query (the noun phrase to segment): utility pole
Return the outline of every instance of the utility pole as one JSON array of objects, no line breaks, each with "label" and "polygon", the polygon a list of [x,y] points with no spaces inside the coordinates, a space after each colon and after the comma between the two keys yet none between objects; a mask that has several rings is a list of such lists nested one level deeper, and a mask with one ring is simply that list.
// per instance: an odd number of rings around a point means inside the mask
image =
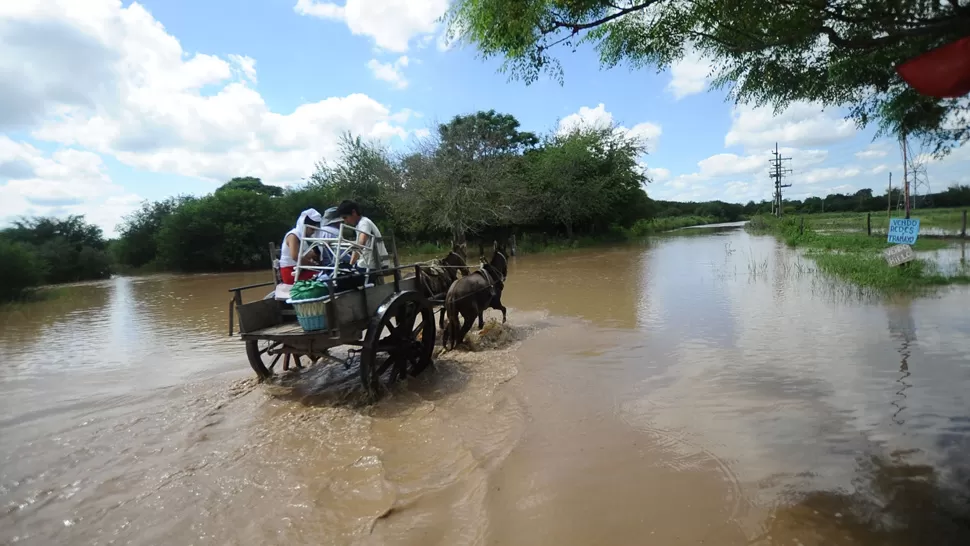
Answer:
[{"label": "utility pole", "polygon": [[902,134],[901,141],[904,175],[904,194],[905,218],[910,220],[910,201],[908,171],[908,165],[906,136],[905,129]]},{"label": "utility pole", "polygon": [[782,188],[791,187],[791,184],[782,184],[782,178],[793,171],[789,168],[783,168],[783,162],[792,160],[789,158],[784,158],[780,156],[777,141],[776,147],[773,153],[774,159],[769,161],[771,168],[768,175],[774,180],[774,190],[775,212],[776,216],[781,217],[783,212]]},{"label": "utility pole", "polygon": [[892,174],[890,171],[889,176],[889,183],[887,197],[887,217],[891,219],[892,193]]}]

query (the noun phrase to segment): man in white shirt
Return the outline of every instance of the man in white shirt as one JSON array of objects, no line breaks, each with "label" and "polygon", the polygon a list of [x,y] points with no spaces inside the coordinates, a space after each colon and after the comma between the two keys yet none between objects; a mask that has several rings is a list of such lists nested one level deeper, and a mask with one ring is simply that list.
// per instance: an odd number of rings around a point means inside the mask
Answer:
[{"label": "man in white shirt", "polygon": [[[359,231],[357,243],[365,248],[371,244],[370,237],[376,238],[370,251],[364,251],[363,255],[355,251],[351,259],[351,264],[362,270],[379,270],[385,268],[387,253],[386,248],[382,240],[382,236],[376,225],[368,218],[362,215],[358,204],[351,200],[345,200],[338,205],[336,213],[340,216],[345,224],[355,227]],[[376,275],[372,278],[376,284],[382,284],[384,280],[382,275]]]}]

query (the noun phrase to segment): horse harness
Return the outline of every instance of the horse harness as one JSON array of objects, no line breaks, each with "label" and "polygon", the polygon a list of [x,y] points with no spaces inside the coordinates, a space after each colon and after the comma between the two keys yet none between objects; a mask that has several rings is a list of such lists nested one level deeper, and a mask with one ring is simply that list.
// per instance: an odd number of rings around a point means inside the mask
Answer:
[{"label": "horse harness", "polygon": [[[505,279],[491,263],[485,263],[482,267],[474,272],[483,276],[488,284],[488,288],[490,293],[490,297],[493,298],[497,295],[496,292],[495,286],[504,284]],[[508,262],[506,257],[500,252],[496,251],[496,252],[507,264]],[[489,268],[496,270],[494,274],[488,272]],[[493,281],[493,276],[499,277]]]},{"label": "horse harness", "polygon": [[443,290],[446,291],[453,279],[452,275],[441,259],[435,259],[425,265],[422,271],[419,281],[423,286],[429,296],[436,295]]}]

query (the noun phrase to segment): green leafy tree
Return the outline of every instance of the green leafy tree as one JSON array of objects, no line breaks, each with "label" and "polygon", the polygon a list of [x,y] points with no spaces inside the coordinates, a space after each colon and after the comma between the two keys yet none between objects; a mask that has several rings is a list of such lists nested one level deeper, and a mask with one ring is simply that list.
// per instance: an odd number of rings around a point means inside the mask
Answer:
[{"label": "green leafy tree", "polygon": [[417,168],[411,188],[419,195],[423,203],[423,211],[435,229],[446,230],[454,240],[463,240],[467,233],[506,223],[512,215],[515,205],[526,197],[515,182],[523,167],[522,154],[538,144],[538,138],[534,133],[519,131],[520,124],[514,116],[489,110],[467,115],[456,116],[447,123],[438,126],[437,138],[424,143],[424,159],[410,158],[410,165]]},{"label": "green leafy tree", "polygon": [[740,0],[634,0],[619,3],[612,0],[456,0],[445,17],[452,37],[472,43],[484,57],[504,56],[503,69],[531,84],[544,71],[562,80],[562,69],[554,54],[558,46],[575,47],[585,43],[595,44],[603,66],[612,67],[622,63],[665,68],[683,57],[691,47],[713,61],[715,87],[731,86],[734,100],[782,109],[794,101],[816,101],[827,106],[848,107],[850,117],[863,127],[875,121],[881,134],[910,134],[935,143],[938,154],[970,138],[966,120],[966,103],[953,99],[936,99],[919,95],[897,76],[894,68],[901,62],[970,33],[970,8],[965,2],[920,0],[783,0],[770,4]]},{"label": "green leafy tree", "polygon": [[603,128],[584,128],[551,136],[542,148],[528,155],[533,185],[529,189],[534,198],[530,200],[536,208],[532,215],[561,225],[570,239],[574,237],[574,228],[578,225],[594,226],[615,221],[619,212],[631,204],[621,202],[630,198],[630,193],[643,193],[639,186],[647,180],[637,165],[637,158],[645,152],[642,143],[619,132],[615,127]]},{"label": "green leafy tree", "polygon": [[354,199],[363,208],[362,213],[376,221],[387,220],[390,216],[388,209],[390,208],[389,193],[400,189],[401,177],[398,167],[383,146],[345,133],[340,140],[340,157],[333,163],[319,162],[314,173],[308,178],[309,185],[318,187],[330,202],[325,207],[333,206],[343,199]]},{"label": "green leafy tree", "polygon": [[15,299],[21,296],[29,289],[41,283],[46,275],[45,266],[38,258],[28,245],[8,240],[5,236],[0,235],[0,301],[7,301]]},{"label": "green leafy tree", "polygon": [[[143,202],[140,209],[124,217],[122,224],[118,227],[119,238],[111,251],[119,263],[132,267],[142,267],[157,260],[158,250],[157,238],[162,226],[163,221],[182,205],[190,197],[184,196],[179,196],[155,202]],[[218,192],[226,190],[224,185]]]},{"label": "green leafy tree", "polygon": [[41,282],[49,284],[108,278],[111,273],[111,262],[106,251],[106,243],[101,228],[85,222],[83,216],[70,216],[64,219],[46,217],[26,218],[16,221],[12,227],[4,230],[3,235],[9,241],[19,243],[29,249],[41,265],[38,271]]},{"label": "green leafy tree", "polygon": [[247,190],[227,190],[199,198],[187,198],[169,215],[164,218],[157,238],[159,261],[166,267],[183,271],[230,271],[267,267],[267,242],[281,241],[285,232],[292,227],[280,213],[277,200],[267,195]]},{"label": "green leafy tree", "polygon": [[216,193],[229,190],[240,190],[251,191],[273,197],[278,197],[284,194],[283,188],[263,184],[260,178],[252,177],[236,177],[231,179],[216,190]]}]

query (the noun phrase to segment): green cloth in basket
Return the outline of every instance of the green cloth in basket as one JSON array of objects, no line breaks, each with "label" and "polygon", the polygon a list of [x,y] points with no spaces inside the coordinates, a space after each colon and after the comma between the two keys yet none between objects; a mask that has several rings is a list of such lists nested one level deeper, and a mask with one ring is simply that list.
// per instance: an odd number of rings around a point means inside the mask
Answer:
[{"label": "green cloth in basket", "polygon": [[290,291],[290,296],[292,300],[296,301],[321,298],[329,295],[329,290],[326,284],[314,279],[312,280],[302,280],[295,282]]}]

